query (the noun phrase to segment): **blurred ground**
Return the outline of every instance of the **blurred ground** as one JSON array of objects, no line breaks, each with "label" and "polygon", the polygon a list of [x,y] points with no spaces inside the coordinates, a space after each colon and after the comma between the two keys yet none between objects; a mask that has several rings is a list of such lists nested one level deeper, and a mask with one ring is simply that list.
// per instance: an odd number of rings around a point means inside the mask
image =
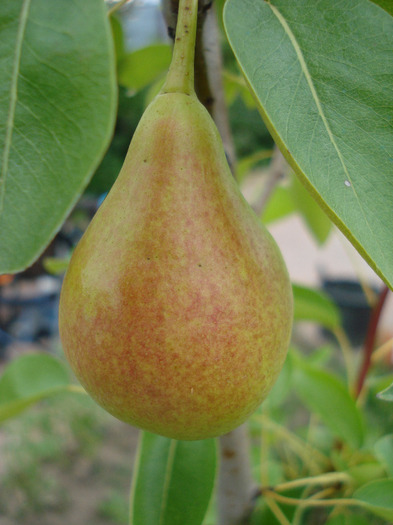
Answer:
[{"label": "blurred ground", "polygon": [[75,396],[69,395],[42,403],[19,417],[6,423],[0,430],[0,455],[1,459],[0,478],[0,525],[96,525],[127,524],[129,490],[138,434],[137,430],[107,415],[86,396]]}]

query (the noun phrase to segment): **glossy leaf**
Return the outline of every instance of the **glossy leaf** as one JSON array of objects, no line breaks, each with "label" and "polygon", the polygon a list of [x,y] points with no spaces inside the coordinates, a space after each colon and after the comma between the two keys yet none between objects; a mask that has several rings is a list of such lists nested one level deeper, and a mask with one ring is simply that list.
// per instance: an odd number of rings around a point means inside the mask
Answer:
[{"label": "glossy leaf", "polygon": [[141,435],[131,492],[131,525],[196,525],[200,525],[206,513],[214,485],[216,469],[216,442],[212,439],[197,441],[177,441],[145,432]]},{"label": "glossy leaf", "polygon": [[[59,360],[49,354],[39,353],[33,353],[24,355],[12,361],[5,369],[0,379],[0,422],[15,416],[38,401],[45,398],[64,391],[74,391],[74,386],[70,382],[67,370]],[[77,387],[75,391],[79,391]]]},{"label": "glossy leaf", "polygon": [[387,12],[368,0],[346,0],[342,2],[303,0],[272,0],[268,2],[256,2],[252,0],[227,0],[224,12],[224,21],[229,41],[251,89],[258,101],[265,123],[285,156],[302,181],[333,220],[380,276],[393,287],[393,182],[393,19]]},{"label": "glossy leaf", "polygon": [[292,288],[294,296],[294,319],[297,321],[312,321],[318,323],[324,327],[329,329],[333,329],[340,325],[340,314],[335,304],[323,292],[303,286],[293,284]]},{"label": "glossy leaf", "polygon": [[367,509],[377,515],[389,521],[393,520],[393,478],[389,479],[381,480],[371,482],[358,489],[353,495],[353,499],[363,503]]},{"label": "glossy leaf", "polygon": [[49,5],[46,0],[13,0],[0,3],[0,184],[0,273],[13,273],[24,269],[36,259],[57,231],[89,180],[102,157],[111,135],[115,114],[116,90],[112,38],[104,0],[57,0]]},{"label": "glossy leaf", "polygon": [[303,402],[311,411],[319,416],[328,428],[337,436],[354,448],[358,448],[362,445],[364,437],[364,426],[362,416],[355,402],[345,387],[340,380],[330,373],[320,370],[309,365],[298,357],[296,359],[296,369],[293,375],[295,388],[297,393]]}]

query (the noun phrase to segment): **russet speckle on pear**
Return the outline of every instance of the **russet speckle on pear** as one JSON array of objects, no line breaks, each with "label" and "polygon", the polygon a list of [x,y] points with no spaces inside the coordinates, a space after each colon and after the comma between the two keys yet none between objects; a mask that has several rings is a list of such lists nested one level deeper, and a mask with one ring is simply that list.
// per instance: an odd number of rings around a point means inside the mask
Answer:
[{"label": "russet speckle on pear", "polygon": [[146,111],[135,133],[119,177],[76,248],[64,280],[60,304],[60,333],[65,353],[81,383],[96,401],[116,417],[144,429],[176,439],[196,440],[220,435],[233,429],[246,420],[264,399],[274,383],[285,360],[292,325],[292,292],[286,268],[276,244],[242,197],[228,167],[220,138],[211,117],[195,97],[180,93],[165,93],[157,96]]}]

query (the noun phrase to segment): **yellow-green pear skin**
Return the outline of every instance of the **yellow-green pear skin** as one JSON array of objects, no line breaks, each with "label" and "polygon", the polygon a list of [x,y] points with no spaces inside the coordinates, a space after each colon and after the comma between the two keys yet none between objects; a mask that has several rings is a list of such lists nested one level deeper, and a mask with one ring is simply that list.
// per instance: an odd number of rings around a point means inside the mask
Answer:
[{"label": "yellow-green pear skin", "polygon": [[287,271],[278,248],[241,195],[228,167],[220,137],[210,116],[194,95],[165,93],[157,96],[145,112],[135,133],[119,177],[76,248],[64,280],[60,304],[60,334],[66,355],[81,383],[96,401],[117,418],[149,431],[176,439],[195,440],[221,435],[243,423],[264,399],[278,376],[286,356],[292,326],[292,293]]}]

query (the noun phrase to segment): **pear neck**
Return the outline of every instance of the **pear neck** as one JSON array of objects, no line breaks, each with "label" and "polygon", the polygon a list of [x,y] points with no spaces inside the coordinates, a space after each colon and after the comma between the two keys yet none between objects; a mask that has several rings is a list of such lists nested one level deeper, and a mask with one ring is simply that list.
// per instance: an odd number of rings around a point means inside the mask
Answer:
[{"label": "pear neck", "polygon": [[187,95],[191,95],[195,94],[194,87],[194,64],[196,35],[198,4],[198,0],[179,0],[179,8],[175,39],[171,64],[163,87],[160,93],[182,93]]}]

